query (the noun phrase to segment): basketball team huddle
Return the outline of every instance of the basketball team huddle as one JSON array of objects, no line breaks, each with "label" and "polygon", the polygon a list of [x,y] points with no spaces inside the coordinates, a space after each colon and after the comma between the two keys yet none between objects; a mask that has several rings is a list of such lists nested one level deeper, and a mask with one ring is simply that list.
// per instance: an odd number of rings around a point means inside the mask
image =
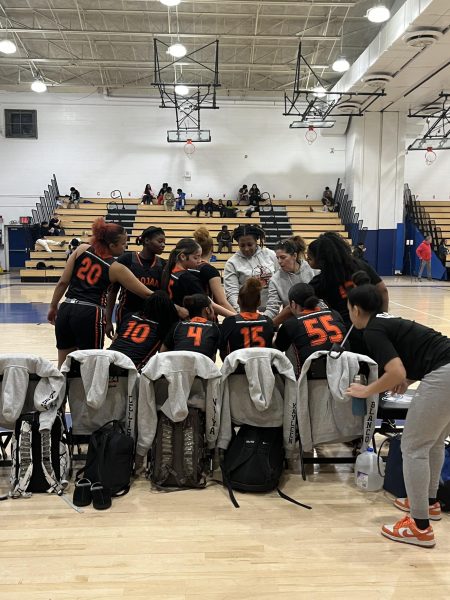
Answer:
[{"label": "basketball team huddle", "polygon": [[[403,437],[406,488],[409,496],[396,507],[412,513],[397,523],[383,526],[382,534],[391,539],[423,546],[434,546],[434,536],[429,520],[437,509],[436,496],[445,440],[450,431],[450,402],[446,391],[450,383],[450,340],[437,332],[419,324],[387,314],[389,298],[385,283],[367,263],[352,256],[350,244],[336,232],[323,233],[309,245],[305,261],[306,244],[298,236],[279,241],[273,250],[264,247],[264,231],[257,225],[241,225],[232,232],[238,249],[225,265],[223,286],[220,272],[209,262],[213,246],[208,231],[201,227],[192,238],[181,238],[171,251],[167,261],[161,258],[165,245],[164,229],[152,226],[145,229],[135,242],[143,248],[136,252],[126,252],[127,235],[122,226],[99,219],[93,223],[90,243],[81,245],[73,252],[55,289],[47,318],[55,327],[59,367],[73,350],[103,349],[106,335],[112,339],[109,349],[124,353],[140,371],[157,352],[186,351],[201,353],[215,361],[218,353],[222,359],[234,351],[254,347],[276,348],[288,354],[298,378],[306,358],[319,350],[329,350],[349,333],[344,349],[371,357],[378,363],[380,377],[369,385],[351,384],[346,393],[359,398],[387,391],[404,392],[412,380],[421,380],[416,400],[409,411]],[[113,316],[117,295],[119,300],[114,327]]]}]

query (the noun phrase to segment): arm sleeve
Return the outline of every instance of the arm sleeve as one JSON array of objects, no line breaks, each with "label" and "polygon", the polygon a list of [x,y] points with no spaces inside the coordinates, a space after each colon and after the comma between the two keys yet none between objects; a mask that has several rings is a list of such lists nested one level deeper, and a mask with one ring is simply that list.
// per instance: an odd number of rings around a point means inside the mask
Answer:
[{"label": "arm sleeve", "polygon": [[239,280],[234,265],[227,260],[224,271],[224,287],[226,296],[228,301],[235,310],[239,312],[239,306],[237,301],[239,292]]},{"label": "arm sleeve", "polygon": [[265,310],[263,314],[273,319],[278,313],[282,302],[279,296],[277,287],[276,287],[275,283],[271,280],[268,287],[268,298]]}]

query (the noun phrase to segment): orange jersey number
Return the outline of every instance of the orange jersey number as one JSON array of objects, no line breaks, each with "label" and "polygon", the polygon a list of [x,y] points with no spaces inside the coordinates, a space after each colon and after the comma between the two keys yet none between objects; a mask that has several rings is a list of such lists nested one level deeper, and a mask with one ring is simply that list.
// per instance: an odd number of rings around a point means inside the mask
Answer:
[{"label": "orange jersey number", "polygon": [[202,338],[203,328],[198,326],[190,326],[188,329],[187,337],[189,338],[193,338],[194,340],[194,347],[200,347]]},{"label": "orange jersey number", "polygon": [[99,280],[101,276],[102,272],[101,266],[97,264],[93,264],[91,259],[89,257],[85,257],[82,262],[76,274],[77,277],[83,281],[85,281],[90,285],[95,285]]},{"label": "orange jersey number", "polygon": [[151,329],[149,325],[144,323],[139,323],[135,321],[130,321],[126,330],[123,335],[124,340],[130,338],[134,343],[139,344],[145,342],[150,334]]},{"label": "orange jersey number", "polygon": [[266,343],[264,338],[259,335],[263,333],[263,326],[255,326],[251,327],[244,327],[239,330],[242,335],[244,340],[244,348],[257,347],[266,347]]},{"label": "orange jersey number", "polygon": [[304,322],[305,329],[311,340],[310,342],[311,346],[319,346],[325,344],[328,340],[332,343],[338,343],[342,341],[343,335],[340,329],[332,323],[333,317],[332,315],[324,315],[324,316],[308,318]]}]

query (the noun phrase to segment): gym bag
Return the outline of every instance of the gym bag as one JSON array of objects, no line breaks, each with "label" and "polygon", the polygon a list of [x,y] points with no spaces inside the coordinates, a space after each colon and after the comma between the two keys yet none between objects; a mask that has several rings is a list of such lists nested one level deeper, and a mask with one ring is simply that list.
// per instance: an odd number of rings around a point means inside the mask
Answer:
[{"label": "gym bag", "polygon": [[11,498],[28,497],[33,493],[56,493],[61,495],[67,486],[70,475],[71,461],[64,420],[61,414],[57,413],[51,431],[39,431],[39,412],[22,414],[16,422],[12,442],[12,464],[10,476],[11,489],[9,494]]},{"label": "gym bag", "polygon": [[305,508],[312,508],[294,500],[279,490],[278,485],[285,465],[285,454],[283,442],[283,427],[257,427],[244,424],[239,429],[238,433],[234,435],[227,449],[224,454],[221,466],[223,479],[223,483],[227,488],[233,505],[238,509],[239,505],[234,496],[233,490],[245,492],[268,492],[276,489],[280,497]]},{"label": "gym bag", "polygon": [[173,422],[162,412],[158,411],[158,421],[156,434],[150,454],[150,479],[155,486],[163,488],[169,487],[182,488],[202,488],[206,486],[206,476],[205,472],[207,464],[205,434],[205,413],[199,409],[189,406],[187,418],[180,422]]},{"label": "gym bag", "polygon": [[134,460],[134,442],[132,437],[127,435],[119,421],[114,420],[107,423],[90,435],[85,467],[79,470],[76,475],[77,481],[81,475],[93,483],[99,482],[111,491],[111,496],[115,497],[124,495],[129,492]]},{"label": "gym bag", "polygon": [[403,498],[407,497],[403,474],[403,464],[401,446],[401,435],[396,435],[391,437],[386,438],[381,445],[378,454],[378,462],[379,472],[383,477],[383,474],[380,469],[380,465],[381,451],[385,443],[389,442],[389,449],[385,464],[383,489],[395,496],[397,498]]}]

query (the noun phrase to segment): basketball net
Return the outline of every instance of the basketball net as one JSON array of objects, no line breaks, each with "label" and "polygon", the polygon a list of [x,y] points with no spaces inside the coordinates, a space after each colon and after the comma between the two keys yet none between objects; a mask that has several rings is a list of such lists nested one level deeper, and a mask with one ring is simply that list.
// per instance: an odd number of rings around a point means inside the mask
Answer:
[{"label": "basketball net", "polygon": [[434,152],[432,147],[427,147],[425,155],[425,162],[427,166],[429,166],[434,163],[437,157],[436,153]]},{"label": "basketball net", "polygon": [[184,151],[187,157],[189,158],[194,154],[195,150],[195,146],[192,141],[191,139],[188,139],[184,147]]},{"label": "basketball net", "polygon": [[308,129],[308,130],[305,134],[305,138],[308,144],[311,145],[315,142],[317,138],[317,134],[313,126],[309,126]]}]

